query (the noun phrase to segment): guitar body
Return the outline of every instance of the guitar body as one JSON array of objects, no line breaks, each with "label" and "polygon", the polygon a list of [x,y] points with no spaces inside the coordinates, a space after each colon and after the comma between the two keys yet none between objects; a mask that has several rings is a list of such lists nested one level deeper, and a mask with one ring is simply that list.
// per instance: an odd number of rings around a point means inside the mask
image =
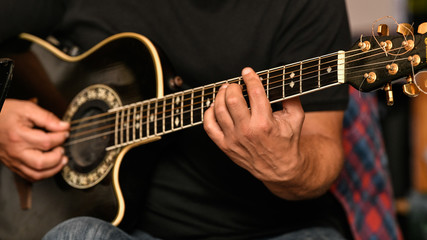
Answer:
[{"label": "guitar body", "polygon": [[[62,172],[54,177],[34,183],[32,187],[32,207],[27,210],[21,210],[18,192],[14,183],[16,177],[5,165],[0,165],[0,239],[39,239],[50,229],[62,221],[77,216],[91,216],[103,219],[117,225],[124,219],[125,201],[128,196],[123,196],[119,182],[119,172],[121,163],[125,155],[134,145],[108,151],[104,150],[114,139],[105,136],[100,138],[95,138],[75,144],[65,144],[66,153],[69,158],[69,162]],[[35,43],[37,55],[42,61],[48,77],[52,80],[55,90],[59,92],[58,96],[63,99],[53,99],[54,102],[66,102],[69,106],[64,112],[64,120],[71,121],[106,112],[110,109],[150,98],[161,97],[163,93],[163,79],[173,75],[162,69],[159,54],[149,40],[140,35],[131,33],[122,33],[108,38],[83,54],[76,57],[71,57],[62,53],[46,42],[33,36],[25,34],[21,37]],[[78,132],[83,123],[72,126]]]}]

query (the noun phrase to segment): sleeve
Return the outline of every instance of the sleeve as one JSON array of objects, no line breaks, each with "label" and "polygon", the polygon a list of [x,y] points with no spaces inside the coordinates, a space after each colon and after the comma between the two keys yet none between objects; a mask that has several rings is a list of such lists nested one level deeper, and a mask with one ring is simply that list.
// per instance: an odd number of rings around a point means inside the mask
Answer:
[{"label": "sleeve", "polygon": [[23,32],[26,32],[43,37],[50,33],[61,19],[65,9],[65,0],[14,0],[10,1],[3,1],[0,8],[1,9],[0,20],[0,45],[14,38],[19,34]]},{"label": "sleeve", "polygon": [[[345,50],[349,48],[351,43],[351,38],[346,9],[345,0],[317,0],[313,1],[307,0],[300,0],[297,5],[295,1],[286,8],[292,8],[292,10],[287,10],[285,16],[283,16],[283,27],[278,32],[277,40],[278,44],[272,61],[274,65],[293,63],[302,60],[320,56],[340,50]],[[345,110],[348,103],[348,85],[344,84],[340,86],[333,87],[303,96],[300,98],[305,111]]]}]

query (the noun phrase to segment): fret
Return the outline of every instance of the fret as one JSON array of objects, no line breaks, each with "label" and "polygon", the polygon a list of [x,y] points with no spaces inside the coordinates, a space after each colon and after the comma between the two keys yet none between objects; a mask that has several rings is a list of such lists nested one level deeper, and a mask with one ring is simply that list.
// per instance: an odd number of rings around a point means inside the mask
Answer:
[{"label": "fret", "polygon": [[162,113],[162,132],[164,133],[166,131],[165,122],[166,106],[166,100],[167,99],[163,98],[163,102]]},{"label": "fret", "polygon": [[286,67],[284,66],[283,65],[282,79],[282,83],[281,81],[282,85],[282,99],[285,99],[286,95],[285,94],[285,81],[286,69],[285,71]]},{"label": "fret", "polygon": [[173,130],[173,117],[174,105],[173,107],[174,101],[174,97],[172,96],[168,96],[166,97],[165,98],[164,117],[164,124],[165,126],[164,131],[165,133],[170,131]]},{"label": "fret", "polygon": [[269,100],[270,102],[274,102],[278,100],[282,100],[284,95],[284,89],[283,91],[284,85],[284,81],[283,79],[284,77],[282,73],[282,67],[278,67],[280,68],[270,69],[268,76],[269,74],[269,84],[268,82],[269,88],[268,86],[269,92]]},{"label": "fret", "polygon": [[162,126],[162,113],[163,105],[162,107],[160,100],[162,99],[156,99],[155,104],[155,120],[154,118],[155,124],[155,136],[159,135],[160,132],[161,134],[163,129]]},{"label": "fret", "polygon": [[[201,109],[200,112],[200,121],[203,122],[204,112],[205,96],[205,92],[206,90],[203,86],[203,89],[200,108]],[[208,89],[210,89],[209,86]]]},{"label": "fret", "polygon": [[151,135],[155,135],[155,102],[151,101],[149,101],[147,107],[147,137],[149,137]]},{"label": "fret", "polygon": [[183,128],[192,124],[192,102],[193,92],[191,91],[185,91],[183,97],[183,110],[181,123]]},{"label": "fret", "polygon": [[300,88],[296,86],[297,84],[297,82],[296,82],[298,78],[297,73],[299,72],[300,68],[300,66],[298,65],[292,64],[294,65],[286,65],[287,71],[286,75],[285,76],[285,88],[286,96],[288,97],[297,95],[300,93],[299,89]]},{"label": "fret", "polygon": [[119,145],[118,139],[119,135],[118,131],[119,129],[119,118],[120,112],[118,111],[116,111],[115,126],[115,131],[114,129],[115,134],[114,143],[115,146]]},{"label": "fret", "polygon": [[299,73],[300,77],[299,75],[300,79],[299,84],[300,89],[300,93],[304,92],[303,91],[302,87],[303,81],[302,79],[303,75],[302,70],[302,62],[300,62],[300,71]]},{"label": "fret", "polygon": [[321,73],[322,77],[320,81],[320,86],[322,87],[330,85],[337,82],[337,55],[335,54],[331,54],[323,56],[321,67]]},{"label": "fret", "polygon": [[182,92],[181,95],[181,106],[180,119],[179,124],[181,128],[183,125],[183,121],[184,105],[184,92]]},{"label": "fret", "polygon": [[131,107],[127,107],[126,114],[126,121],[125,125],[126,131],[126,137],[125,135],[126,142],[130,142],[130,115],[131,115],[130,111]]},{"label": "fret", "polygon": [[318,69],[317,73],[318,77],[318,88],[322,87],[321,86],[320,82],[321,76],[321,57],[318,57]]},{"label": "fret", "polygon": [[[142,131],[142,135],[145,139],[146,138],[149,136],[149,112],[150,114],[149,106],[149,102],[144,102],[141,108],[141,116],[142,114],[141,120],[144,125],[141,127]],[[144,106],[145,104],[145,108],[144,110]]]},{"label": "fret", "polygon": [[175,95],[176,94],[172,95],[172,102],[171,117],[171,129],[174,130],[174,122],[175,106]]},{"label": "fret", "polygon": [[194,90],[193,94],[194,98],[193,107],[194,111],[193,112],[193,124],[196,123],[198,123],[202,121],[203,107],[204,97],[205,91],[205,87],[201,87],[203,88],[198,88]]},{"label": "fret", "polygon": [[158,110],[157,112],[158,108],[158,99],[155,100],[154,113],[154,120],[153,118],[154,124],[154,135],[157,135],[157,116]]},{"label": "fret", "polygon": [[141,103],[140,105],[139,103],[139,108],[137,116],[138,123],[139,135],[138,139],[140,139],[144,138],[143,133],[143,123],[142,125],[144,117],[143,112],[143,103]]},{"label": "fret", "polygon": [[319,74],[318,71],[319,66],[318,65],[318,61],[314,59],[308,59],[310,60],[303,61],[301,65],[302,69],[301,73],[303,77],[303,81],[301,86],[302,92],[300,93],[305,93],[312,90],[319,88],[318,79]]},{"label": "fret", "polygon": [[266,91],[267,99],[270,99],[270,70],[267,70],[266,85]]},{"label": "fret", "polygon": [[136,140],[137,139],[136,136],[137,136],[136,133],[136,129],[138,128],[136,122],[136,117],[137,113],[136,115],[137,109],[136,111],[137,106],[135,105],[132,106],[133,111],[132,124],[132,142]]},{"label": "fret", "polygon": [[120,139],[119,144],[123,144],[124,142],[123,138],[124,132],[124,116],[123,111],[124,113],[125,109],[122,109],[121,112],[121,116],[120,120],[121,118],[120,125]]},{"label": "fret", "polygon": [[182,104],[182,93],[178,93],[174,95],[173,103],[174,107],[174,112],[172,121],[173,129],[179,128],[181,123],[181,119],[182,107],[181,102]]},{"label": "fret", "polygon": [[191,107],[190,111],[191,115],[191,123],[189,124],[193,125],[194,121],[193,114],[194,108],[193,110],[194,102],[194,89],[192,89],[191,92],[191,104],[190,102]]}]

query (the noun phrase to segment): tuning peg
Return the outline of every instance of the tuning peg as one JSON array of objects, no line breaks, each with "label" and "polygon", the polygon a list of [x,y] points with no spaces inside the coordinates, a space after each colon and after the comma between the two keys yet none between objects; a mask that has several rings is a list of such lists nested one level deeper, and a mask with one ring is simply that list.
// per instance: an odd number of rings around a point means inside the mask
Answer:
[{"label": "tuning peg", "polygon": [[386,92],[386,96],[387,104],[388,106],[392,106],[394,103],[394,99],[392,90],[392,86],[391,83],[387,83],[384,88],[385,92]]},{"label": "tuning peg", "polygon": [[410,24],[406,23],[402,23],[398,25],[397,29],[397,33],[399,33],[405,36],[412,34],[414,32],[413,28]]},{"label": "tuning peg", "polygon": [[403,91],[407,96],[412,97],[417,97],[419,95],[420,91],[418,87],[414,84],[413,80],[413,76],[411,75],[407,77],[407,83],[403,85]]},{"label": "tuning peg", "polygon": [[389,36],[389,29],[388,25],[384,24],[380,24],[377,29],[377,32],[379,36]]},{"label": "tuning peg", "polygon": [[419,34],[425,34],[427,31],[427,22],[423,22],[425,23],[420,24],[417,31]]}]

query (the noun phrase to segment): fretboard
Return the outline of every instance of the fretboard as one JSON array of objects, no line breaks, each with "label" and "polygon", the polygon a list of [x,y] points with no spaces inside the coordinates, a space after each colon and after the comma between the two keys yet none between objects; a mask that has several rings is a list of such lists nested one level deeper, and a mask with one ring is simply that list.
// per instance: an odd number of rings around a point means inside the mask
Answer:
[{"label": "fretboard", "polygon": [[[167,95],[163,97],[151,99],[143,101],[111,110],[110,112],[115,114],[114,145],[107,148],[109,150],[122,147],[142,141],[151,138],[164,135],[168,133],[187,128],[203,123],[203,119],[204,113],[215,100],[216,95],[220,87],[226,83],[235,83],[241,85],[243,90],[243,94],[249,105],[246,88],[241,76],[231,79]],[[257,73],[262,81],[267,97],[271,103],[273,103],[319,90],[339,84],[344,83],[344,52],[340,52],[335,53],[262,71]]]}]

